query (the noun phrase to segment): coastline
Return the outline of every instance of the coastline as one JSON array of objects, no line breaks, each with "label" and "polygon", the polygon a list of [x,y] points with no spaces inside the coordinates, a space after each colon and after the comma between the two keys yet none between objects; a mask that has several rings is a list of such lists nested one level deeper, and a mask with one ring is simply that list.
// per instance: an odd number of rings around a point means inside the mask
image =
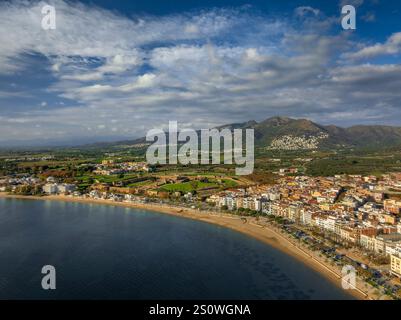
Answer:
[{"label": "coastline", "polygon": [[[144,204],[140,203],[116,202],[108,200],[98,199],[79,198],[59,195],[49,196],[34,196],[12,195],[0,192],[0,198],[40,200],[75,202],[89,204],[95,204],[119,206],[147,210],[200,221],[225,227],[252,237],[286,254],[291,256],[314,270],[318,272],[337,286],[341,288],[341,274],[331,266],[320,261],[305,249],[300,247],[282,235],[271,226],[257,224],[256,219],[248,218],[246,223],[237,216],[215,212],[207,212],[194,209],[175,207],[167,205],[148,203]],[[348,290],[348,293],[358,300],[368,300],[373,299],[373,292],[365,292],[361,288],[362,284],[361,281],[357,281],[357,288],[352,290]]]}]

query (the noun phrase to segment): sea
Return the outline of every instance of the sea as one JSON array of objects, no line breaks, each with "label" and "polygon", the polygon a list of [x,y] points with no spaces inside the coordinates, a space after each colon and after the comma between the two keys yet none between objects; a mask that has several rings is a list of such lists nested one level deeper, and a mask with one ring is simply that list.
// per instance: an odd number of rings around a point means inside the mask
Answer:
[{"label": "sea", "polygon": [[[106,205],[56,201],[0,198],[0,299],[153,299],[174,300],[178,299],[281,300],[345,300],[354,299],[351,295],[300,261],[251,237],[217,225],[145,210]],[[54,289],[43,289],[43,282],[50,274],[42,271],[44,266],[53,266]]]}]

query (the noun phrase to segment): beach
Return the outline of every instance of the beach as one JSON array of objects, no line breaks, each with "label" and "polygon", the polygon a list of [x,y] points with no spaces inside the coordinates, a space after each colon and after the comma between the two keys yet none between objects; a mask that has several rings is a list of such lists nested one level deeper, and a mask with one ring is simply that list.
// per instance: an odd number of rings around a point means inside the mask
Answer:
[{"label": "beach", "polygon": [[[215,212],[209,212],[192,209],[170,206],[164,204],[121,202],[116,202],[108,200],[83,198],[59,195],[45,196],[29,196],[9,195],[5,193],[0,193],[0,197],[5,198],[40,200],[59,201],[87,203],[128,207],[153,211],[172,215],[185,218],[197,220],[225,227],[250,236],[291,256],[295,258],[321,274],[341,288],[341,271],[328,264],[323,261],[308,249],[299,247],[300,246],[270,225],[262,225],[254,218],[246,217],[246,222],[243,217]],[[365,293],[366,289],[361,281],[357,281],[357,288],[352,290],[347,291],[357,299],[375,299],[372,289]]]}]

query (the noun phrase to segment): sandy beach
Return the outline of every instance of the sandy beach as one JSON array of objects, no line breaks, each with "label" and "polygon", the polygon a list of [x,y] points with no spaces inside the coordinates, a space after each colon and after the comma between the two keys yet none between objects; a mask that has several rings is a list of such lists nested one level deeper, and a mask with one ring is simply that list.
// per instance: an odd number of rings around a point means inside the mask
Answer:
[{"label": "sandy beach", "polygon": [[[45,196],[41,197],[35,196],[27,196],[9,195],[5,193],[0,193],[0,198],[12,198],[25,199],[76,202],[120,206],[143,209],[201,221],[214,224],[232,229],[257,239],[297,259],[323,275],[338,286],[341,287],[341,275],[340,271],[322,261],[312,252],[308,252],[309,250],[302,248],[277,230],[270,226],[264,225],[260,225],[255,218],[246,218],[246,223],[241,217],[215,212],[205,212],[193,209],[189,209],[169,206],[160,204],[153,204],[149,203],[145,204],[136,203],[116,202],[108,200],[100,200],[62,196]],[[374,299],[373,289],[365,293],[366,289],[361,281],[357,281],[357,288],[348,292],[358,299]]]}]

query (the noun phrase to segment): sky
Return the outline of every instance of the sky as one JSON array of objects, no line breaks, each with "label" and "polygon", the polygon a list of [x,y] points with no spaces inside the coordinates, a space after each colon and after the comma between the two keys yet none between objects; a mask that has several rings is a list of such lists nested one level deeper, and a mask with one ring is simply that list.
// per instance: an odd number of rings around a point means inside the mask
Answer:
[{"label": "sky", "polygon": [[[252,120],[261,121],[272,116],[285,116],[310,119],[321,124],[348,126],[359,124],[381,124],[401,126],[401,1],[387,0],[275,1],[209,0],[63,1],[2,1],[0,5],[0,146],[78,145],[93,142],[131,139],[145,135],[148,130],[168,127],[168,121],[178,121],[180,128],[208,128],[224,124]],[[355,5],[357,17],[356,30],[344,30],[341,26],[341,7],[347,4]],[[54,6],[56,13],[56,30],[44,30],[41,25],[43,17],[41,10],[46,3]]]}]

